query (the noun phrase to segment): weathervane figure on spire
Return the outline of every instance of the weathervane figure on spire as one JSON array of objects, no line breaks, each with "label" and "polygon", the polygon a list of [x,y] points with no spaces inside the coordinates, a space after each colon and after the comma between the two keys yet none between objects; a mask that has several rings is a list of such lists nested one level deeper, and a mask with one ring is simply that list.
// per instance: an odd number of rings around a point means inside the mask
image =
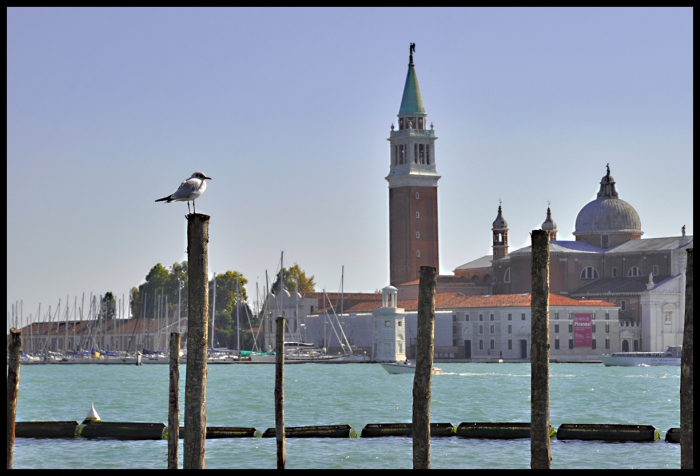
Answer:
[{"label": "weathervane figure on spire", "polygon": [[410,43],[410,55],[409,53],[410,59],[410,61],[412,64],[413,60],[412,56],[415,51],[415,43]]},{"label": "weathervane figure on spire", "polygon": [[610,172],[609,163],[606,164],[607,172],[607,176],[610,176]]}]

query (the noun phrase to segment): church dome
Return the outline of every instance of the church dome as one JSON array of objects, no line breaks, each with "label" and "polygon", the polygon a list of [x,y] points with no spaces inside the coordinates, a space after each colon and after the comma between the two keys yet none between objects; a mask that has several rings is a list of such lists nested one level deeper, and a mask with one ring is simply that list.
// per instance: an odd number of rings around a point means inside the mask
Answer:
[{"label": "church dome", "polygon": [[502,214],[501,206],[499,205],[497,219],[493,222],[492,229],[496,230],[501,229],[507,229],[508,227],[507,223],[503,217]]},{"label": "church dome", "polygon": [[597,198],[583,207],[577,216],[574,235],[599,234],[623,234],[642,235],[641,221],[637,212],[630,204],[619,198],[615,188],[615,181],[608,171],[607,175],[602,178]]},{"label": "church dome", "polygon": [[541,230],[548,231],[556,231],[557,227],[556,223],[552,220],[550,208],[548,206],[546,220],[542,223],[541,228]]}]

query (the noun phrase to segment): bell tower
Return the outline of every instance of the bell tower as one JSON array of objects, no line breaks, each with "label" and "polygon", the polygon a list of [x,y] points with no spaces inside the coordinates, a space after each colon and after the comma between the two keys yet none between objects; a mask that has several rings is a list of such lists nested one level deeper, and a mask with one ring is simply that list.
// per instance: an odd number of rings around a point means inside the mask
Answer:
[{"label": "bell tower", "polygon": [[389,185],[390,253],[390,285],[395,286],[419,279],[419,266],[432,266],[439,270],[438,235],[437,183],[440,178],[436,171],[434,143],[437,138],[432,125],[428,128],[426,114],[414,67],[413,58],[415,44],[411,43],[408,70],[398,117],[398,130],[391,126],[390,139],[390,170],[386,179]]},{"label": "bell tower", "polygon": [[508,225],[502,215],[501,205],[499,204],[497,217],[492,226],[493,242],[493,260],[497,260],[504,257],[508,254]]}]

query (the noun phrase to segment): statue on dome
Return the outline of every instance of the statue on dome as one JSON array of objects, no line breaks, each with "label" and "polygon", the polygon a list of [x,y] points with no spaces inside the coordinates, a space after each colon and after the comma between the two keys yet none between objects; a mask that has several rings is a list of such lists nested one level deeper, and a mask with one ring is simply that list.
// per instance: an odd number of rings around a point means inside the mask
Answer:
[{"label": "statue on dome", "polygon": [[606,164],[607,172],[607,176],[610,176],[610,172],[609,163]]},{"label": "statue on dome", "polygon": [[683,225],[682,228],[682,236],[685,236],[686,232],[685,234],[685,225]]},{"label": "statue on dome", "polygon": [[412,64],[413,60],[412,56],[415,51],[415,43],[410,43],[410,49],[409,51],[410,61]]}]

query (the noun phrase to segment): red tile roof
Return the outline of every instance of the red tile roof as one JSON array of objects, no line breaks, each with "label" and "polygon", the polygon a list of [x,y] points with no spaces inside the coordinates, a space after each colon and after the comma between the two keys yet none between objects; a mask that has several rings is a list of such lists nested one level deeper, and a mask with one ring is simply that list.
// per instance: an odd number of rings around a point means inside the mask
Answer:
[{"label": "red tile roof", "polygon": [[[466,296],[461,293],[436,293],[436,309],[448,309],[500,307],[531,307],[531,294],[482,295],[478,296]],[[602,300],[574,299],[565,296],[549,293],[549,306],[585,307],[614,307],[614,304]],[[350,307],[345,306],[345,313],[370,313],[381,306],[381,294],[379,299],[356,303]],[[400,300],[397,304],[397,308],[402,308],[409,312],[417,310],[419,300]],[[327,309],[319,309],[318,313],[322,313]],[[331,312],[329,307],[327,312]]]}]

